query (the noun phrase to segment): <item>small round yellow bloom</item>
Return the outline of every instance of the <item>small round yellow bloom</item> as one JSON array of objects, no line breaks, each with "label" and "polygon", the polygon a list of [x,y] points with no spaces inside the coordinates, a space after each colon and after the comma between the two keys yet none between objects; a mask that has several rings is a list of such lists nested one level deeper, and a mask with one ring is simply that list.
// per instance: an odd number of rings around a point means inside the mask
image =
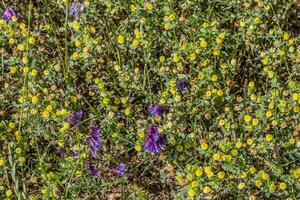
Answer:
[{"label": "small round yellow bloom", "polygon": [[139,40],[135,39],[134,39],[132,43],[133,46],[136,47],[139,45]]},{"label": "small round yellow bloom", "polygon": [[255,181],[255,186],[260,187],[261,187],[262,183],[262,181],[258,180]]},{"label": "small round yellow bloom", "polygon": [[136,144],[135,146],[135,150],[138,152],[141,152],[142,150],[142,146],[140,144]]},{"label": "small round yellow bloom", "polygon": [[10,190],[7,190],[5,194],[6,194],[7,197],[11,197],[13,193],[12,190],[8,189]]},{"label": "small round yellow bloom", "polygon": [[225,172],[221,171],[220,173],[219,171],[217,175],[219,179],[224,179],[225,177]]},{"label": "small round yellow bloom", "polygon": [[36,69],[33,69],[31,72],[32,76],[37,76],[38,72]]},{"label": "small round yellow bloom", "polygon": [[0,167],[4,166],[5,162],[5,160],[1,159],[0,160]]},{"label": "small round yellow bloom", "polygon": [[257,126],[259,124],[259,120],[257,118],[253,118],[252,120],[252,124],[253,126]]},{"label": "small round yellow bloom", "polygon": [[208,44],[207,43],[204,39],[201,39],[200,42],[200,46],[203,48],[207,48]]},{"label": "small round yellow bloom", "polygon": [[215,75],[215,74],[211,76],[211,80],[214,82],[218,81],[218,75]]},{"label": "small round yellow bloom", "polygon": [[254,142],[250,137],[248,140],[247,138],[247,143],[248,145],[252,145]]},{"label": "small round yellow bloom", "polygon": [[44,70],[43,73],[46,77],[47,76],[49,75],[49,70]]},{"label": "small round yellow bloom", "polygon": [[10,73],[13,74],[15,74],[17,72],[17,68],[15,67],[11,67],[10,69]]},{"label": "small round yellow bloom", "polygon": [[11,129],[15,128],[15,123],[13,122],[9,122],[8,127]]},{"label": "small round yellow bloom", "polygon": [[195,174],[198,178],[199,177],[203,174],[203,172],[202,168],[197,168],[195,172]]},{"label": "small round yellow bloom", "polygon": [[17,147],[15,151],[18,155],[19,154],[23,151],[22,150],[19,146],[18,149]]},{"label": "small round yellow bloom", "polygon": [[205,186],[203,189],[203,193],[206,194],[210,193],[211,192],[211,188],[209,186]]},{"label": "small round yellow bloom", "polygon": [[241,190],[244,188],[245,188],[245,183],[239,183],[238,185],[238,189]]},{"label": "small round yellow bloom", "polygon": [[269,142],[273,140],[273,136],[271,134],[267,134],[265,138],[267,142]]},{"label": "small round yellow bloom", "polygon": [[125,40],[124,36],[120,35],[118,35],[117,40],[119,44],[124,44]]},{"label": "small round yellow bloom", "polygon": [[213,159],[216,161],[220,160],[220,156],[219,153],[217,153],[213,155]]},{"label": "small round yellow bloom", "polygon": [[205,151],[206,150],[208,149],[208,144],[205,142],[201,142],[201,149]]},{"label": "small round yellow bloom", "polygon": [[285,190],[287,188],[287,184],[285,182],[281,182],[279,185],[279,189],[281,190]]},{"label": "small round yellow bloom", "polygon": [[145,4],[145,8],[150,11],[153,10],[154,7],[152,3],[148,2]]},{"label": "small round yellow bloom", "polygon": [[188,192],[188,196],[190,197],[194,197],[196,194],[195,189],[194,191],[191,187]]},{"label": "small round yellow bloom", "polygon": [[191,184],[192,187],[195,188],[199,186],[199,182],[197,181],[193,181]]},{"label": "small round yellow bloom", "polygon": [[38,96],[33,96],[31,99],[32,103],[34,104],[38,103],[39,99]]},{"label": "small round yellow bloom", "polygon": [[75,43],[75,45],[78,49],[81,45],[81,44],[80,40],[76,40]]},{"label": "small round yellow bloom", "polygon": [[35,44],[35,40],[36,41],[34,37],[30,37],[28,40],[29,43],[31,44]]},{"label": "small round yellow bloom", "polygon": [[268,173],[264,172],[262,172],[262,176],[261,174],[263,180],[268,180],[270,176],[269,175]]},{"label": "small round yellow bloom", "polygon": [[254,166],[251,166],[249,170],[250,173],[252,174],[256,173],[257,170],[256,169]]},{"label": "small round yellow bloom", "polygon": [[252,119],[253,118],[249,115],[247,113],[244,117],[244,121],[247,123],[250,123]]}]

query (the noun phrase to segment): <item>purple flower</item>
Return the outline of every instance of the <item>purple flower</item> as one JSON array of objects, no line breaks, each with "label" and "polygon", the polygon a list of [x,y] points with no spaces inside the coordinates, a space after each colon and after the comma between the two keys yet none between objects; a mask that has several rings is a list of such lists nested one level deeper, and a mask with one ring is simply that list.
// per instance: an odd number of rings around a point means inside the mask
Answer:
[{"label": "purple flower", "polygon": [[72,157],[77,158],[79,157],[79,153],[75,151],[72,151],[71,154]]},{"label": "purple flower", "polygon": [[90,135],[87,139],[88,145],[89,143],[90,150],[90,154],[94,157],[96,158],[97,156],[98,149],[99,151],[101,147],[100,140],[100,136],[101,130],[99,126],[95,126],[93,127],[92,127],[90,131]]},{"label": "purple flower", "polygon": [[113,169],[113,172],[121,176],[124,176],[125,174],[126,169],[126,165],[123,163],[122,162],[119,166]]},{"label": "purple flower", "polygon": [[95,177],[99,176],[99,169],[94,165],[90,159],[88,161],[88,168],[91,175],[91,176]]},{"label": "purple flower", "polygon": [[146,139],[144,145],[144,150],[149,153],[152,154],[158,153],[166,147],[166,139],[163,135],[159,134],[158,129],[156,125],[151,125],[148,131]]},{"label": "purple flower", "polygon": [[185,90],[184,89],[189,87],[189,82],[186,80],[178,80],[176,85],[177,85],[178,90],[183,91],[181,90]]},{"label": "purple flower", "polygon": [[66,120],[71,126],[74,126],[79,124],[80,122],[81,117],[82,119],[83,113],[82,111],[79,112],[71,112],[71,113]]},{"label": "purple flower", "polygon": [[2,17],[3,17],[3,19],[7,22],[9,22],[12,18],[14,16],[18,18],[22,17],[21,16],[21,15],[13,10],[12,7],[8,6],[5,10]]},{"label": "purple flower", "polygon": [[84,9],[83,5],[79,3],[73,3],[70,7],[69,12],[69,16],[76,18],[78,18],[83,11]]},{"label": "purple flower", "polygon": [[156,116],[161,115],[165,113],[168,113],[169,111],[169,109],[163,106],[158,104],[155,104],[153,105],[148,108],[148,112],[153,116]]}]

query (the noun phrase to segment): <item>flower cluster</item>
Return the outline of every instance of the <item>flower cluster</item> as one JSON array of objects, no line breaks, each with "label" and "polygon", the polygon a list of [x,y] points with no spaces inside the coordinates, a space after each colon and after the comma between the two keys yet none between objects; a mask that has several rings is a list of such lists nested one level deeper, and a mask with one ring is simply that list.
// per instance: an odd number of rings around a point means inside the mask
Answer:
[{"label": "flower cluster", "polygon": [[216,1],[165,1],[145,0],[133,1],[115,0],[17,1],[7,0],[1,4],[0,35],[0,151],[0,199],[211,199],[279,199],[294,200],[299,199],[300,185],[300,85],[299,80],[300,68],[299,1],[241,0]]}]

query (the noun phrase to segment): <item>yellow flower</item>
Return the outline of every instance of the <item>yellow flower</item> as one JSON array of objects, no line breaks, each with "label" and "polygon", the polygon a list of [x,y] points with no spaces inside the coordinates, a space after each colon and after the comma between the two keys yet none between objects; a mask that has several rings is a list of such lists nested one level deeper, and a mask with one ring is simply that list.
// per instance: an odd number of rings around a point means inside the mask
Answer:
[{"label": "yellow flower", "polygon": [[31,72],[32,76],[37,76],[38,72],[36,69],[33,69]]},{"label": "yellow flower", "polygon": [[242,142],[238,141],[235,146],[235,147],[239,149],[240,148],[242,147]]},{"label": "yellow flower", "polygon": [[8,127],[11,129],[15,128],[15,126],[14,122],[9,122]]},{"label": "yellow flower", "polygon": [[12,16],[12,18],[11,18],[13,22],[16,22],[17,21],[17,17],[16,16]]},{"label": "yellow flower", "polygon": [[213,74],[211,77],[211,80],[214,82],[218,81],[218,75]]},{"label": "yellow flower", "polygon": [[255,186],[260,187],[262,184],[263,183],[259,180],[256,180],[255,182]]},{"label": "yellow flower", "polygon": [[178,54],[174,53],[173,56],[173,61],[176,63],[180,61],[180,58]]},{"label": "yellow flower", "polygon": [[0,160],[0,167],[4,166],[5,162],[5,160],[1,159]]},{"label": "yellow flower", "polygon": [[42,112],[42,117],[45,118],[49,118],[50,117],[50,113],[46,110]]},{"label": "yellow flower", "polygon": [[130,10],[132,13],[136,12],[136,6],[132,4],[130,6]]},{"label": "yellow flower", "polygon": [[19,26],[21,30],[24,30],[26,27],[27,26],[23,23],[19,23],[21,24]]},{"label": "yellow flower", "polygon": [[254,23],[257,24],[261,23],[261,19],[258,17],[257,17],[254,19]]},{"label": "yellow flower", "polygon": [[264,180],[268,180],[269,178],[269,174],[265,172],[262,172],[262,179]]},{"label": "yellow flower", "polygon": [[220,159],[220,155],[217,153],[216,152],[213,156],[213,158],[216,162],[217,161]]},{"label": "yellow flower", "polygon": [[252,124],[253,126],[257,126],[259,124],[259,120],[257,118],[253,118],[252,120]]},{"label": "yellow flower", "polygon": [[213,54],[215,56],[219,56],[220,54],[220,49],[214,49]]},{"label": "yellow flower", "polygon": [[289,41],[289,35],[286,31],[283,36],[283,39],[287,41],[288,39]]},{"label": "yellow flower", "polygon": [[206,150],[208,149],[208,144],[205,142],[201,142],[201,149],[205,151]]},{"label": "yellow flower", "polygon": [[74,21],[72,25],[73,29],[77,30],[80,29],[80,23],[76,21],[75,22]]},{"label": "yellow flower", "polygon": [[238,189],[241,190],[244,188],[245,188],[245,183],[239,183],[238,185]]},{"label": "yellow flower", "polygon": [[240,177],[244,179],[245,178],[247,177],[247,173],[245,172],[241,172]]},{"label": "yellow flower", "polygon": [[77,48],[81,46],[81,44],[80,40],[76,40],[75,43],[75,45]]},{"label": "yellow flower", "polygon": [[270,192],[271,191],[275,191],[276,187],[274,182],[271,182],[268,187],[269,187]]},{"label": "yellow flower", "polygon": [[269,61],[270,60],[266,57],[267,58],[263,58],[261,62],[262,62],[263,65],[268,65]]},{"label": "yellow flower", "polygon": [[31,99],[32,103],[34,104],[38,103],[39,99],[38,96],[33,96]]},{"label": "yellow flower", "polygon": [[142,146],[140,144],[136,144],[135,146],[135,150],[138,152],[141,152],[142,150]]},{"label": "yellow flower", "polygon": [[248,85],[248,86],[250,89],[254,88],[255,84],[253,81],[250,81]]},{"label": "yellow flower", "polygon": [[13,74],[15,74],[17,72],[17,68],[15,67],[11,67],[10,69],[10,73]]},{"label": "yellow flower", "polygon": [[281,182],[279,185],[279,187],[281,190],[285,190],[287,188],[287,184],[285,182]]},{"label": "yellow flower", "polygon": [[195,189],[194,191],[191,187],[188,192],[188,196],[190,197],[194,197],[196,194]]},{"label": "yellow flower", "polygon": [[219,125],[222,126],[225,124],[225,120],[221,119],[220,121],[219,119]]},{"label": "yellow flower", "polygon": [[206,194],[210,193],[211,192],[211,188],[209,186],[205,186],[203,189],[203,193]]},{"label": "yellow flower", "polygon": [[269,118],[273,115],[273,112],[270,110],[269,109],[266,113],[266,117]]},{"label": "yellow flower", "polygon": [[17,147],[15,151],[18,155],[19,154],[23,151],[22,150],[19,146],[18,149]]},{"label": "yellow flower", "polygon": [[133,46],[136,47],[139,45],[139,41],[136,39],[134,39],[132,43]]},{"label": "yellow flower", "polygon": [[250,137],[248,140],[247,138],[247,143],[248,145],[252,145],[254,142]]},{"label": "yellow flower", "polygon": [[7,197],[11,197],[13,193],[12,190],[8,189],[10,190],[7,190],[5,194],[6,194]]},{"label": "yellow flower", "polygon": [[267,134],[265,138],[267,142],[268,142],[272,141],[273,137],[271,134]]},{"label": "yellow flower", "polygon": [[297,101],[299,98],[299,94],[297,93],[293,93],[292,97],[294,101]]},{"label": "yellow flower", "polygon": [[244,117],[244,121],[247,123],[250,123],[252,119],[253,118],[249,115],[247,113]]},{"label": "yellow flower", "polygon": [[15,43],[15,39],[14,38],[10,38],[9,40],[9,44],[11,44],[11,45]]},{"label": "yellow flower", "polygon": [[145,7],[146,9],[151,11],[151,9],[152,11],[154,7],[152,3],[148,2],[145,4]]},{"label": "yellow flower", "polygon": [[225,175],[225,172],[221,171],[222,172],[218,172],[218,174],[217,174],[219,179],[224,179]]},{"label": "yellow flower", "polygon": [[43,73],[46,77],[47,76],[49,75],[49,70],[44,70]]},{"label": "yellow flower", "polygon": [[26,64],[24,65],[28,64],[29,60],[28,57],[23,57],[22,60],[23,64]]},{"label": "yellow flower", "polygon": [[195,188],[199,186],[199,182],[195,181],[194,180],[191,184],[192,187]]},{"label": "yellow flower", "polygon": [[122,35],[118,35],[117,38],[118,43],[120,44],[124,44],[125,40],[124,36]]},{"label": "yellow flower", "polygon": [[208,44],[207,43],[204,39],[201,39],[200,42],[200,46],[203,48],[207,48]]},{"label": "yellow flower", "polygon": [[217,92],[218,97],[219,96],[223,96],[224,93],[223,90],[219,89]]},{"label": "yellow flower", "polygon": [[252,174],[256,173],[257,170],[256,169],[254,166],[251,166],[249,170],[250,173]]},{"label": "yellow flower", "polygon": [[206,28],[210,25],[209,24],[208,22],[204,22],[202,25],[203,28]]},{"label": "yellow flower", "polygon": [[34,37],[30,37],[28,40],[29,43],[31,44],[35,44],[35,40],[36,41]]},{"label": "yellow flower", "polygon": [[199,177],[203,174],[203,172],[202,168],[197,168],[195,172],[195,174],[198,178]]},{"label": "yellow flower", "polygon": [[256,197],[252,195],[249,197],[249,200],[256,200]]}]

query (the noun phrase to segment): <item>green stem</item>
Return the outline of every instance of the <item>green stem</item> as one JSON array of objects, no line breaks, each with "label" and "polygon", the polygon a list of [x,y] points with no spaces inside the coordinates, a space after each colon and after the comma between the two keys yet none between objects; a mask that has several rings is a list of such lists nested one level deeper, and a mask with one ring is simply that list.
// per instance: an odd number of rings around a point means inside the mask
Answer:
[{"label": "green stem", "polygon": [[65,81],[68,87],[71,85],[70,74],[69,56],[68,36],[68,29],[69,11],[69,0],[66,0],[66,6],[65,21],[64,26],[65,32],[65,36],[64,40],[65,44],[65,60],[63,72]]}]

